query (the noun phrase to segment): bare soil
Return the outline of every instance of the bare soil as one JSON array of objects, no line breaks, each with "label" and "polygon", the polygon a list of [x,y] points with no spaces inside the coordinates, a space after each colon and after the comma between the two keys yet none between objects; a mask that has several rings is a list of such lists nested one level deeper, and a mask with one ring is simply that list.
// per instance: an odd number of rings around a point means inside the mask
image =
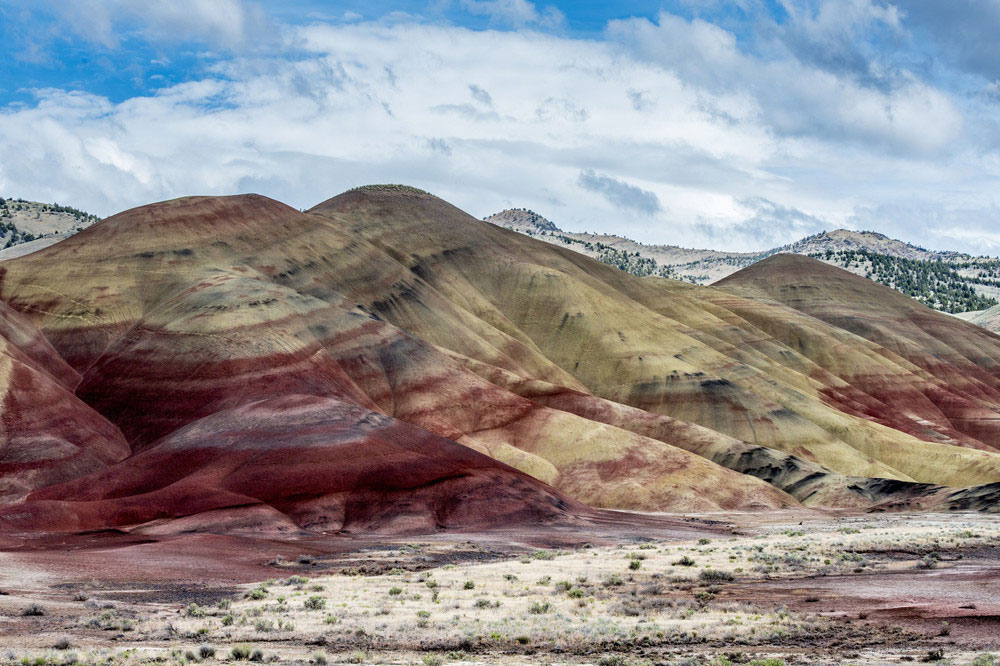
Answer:
[{"label": "bare soil", "polygon": [[[581,664],[738,663],[771,656],[789,663],[897,663],[947,659],[959,665],[1000,647],[1000,519],[980,514],[918,515],[860,515],[830,512],[784,512],[709,518],[605,512],[590,526],[392,537],[321,535],[281,538],[195,534],[155,538],[119,532],[66,536],[4,537],[0,543],[0,659],[50,663],[181,663],[234,661],[233,646],[248,645],[266,659],[286,663],[566,663]],[[206,658],[198,653],[203,644],[216,652]],[[23,614],[36,603],[43,615]]]}]

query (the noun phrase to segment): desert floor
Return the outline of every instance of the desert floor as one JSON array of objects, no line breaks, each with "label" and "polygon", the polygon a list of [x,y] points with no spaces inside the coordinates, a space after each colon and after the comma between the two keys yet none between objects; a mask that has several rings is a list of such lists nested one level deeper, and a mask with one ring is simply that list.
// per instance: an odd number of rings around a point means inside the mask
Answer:
[{"label": "desert floor", "polygon": [[180,664],[249,661],[327,664],[730,664],[842,664],[922,662],[994,664],[990,651],[1000,652],[1000,517],[977,514],[859,514],[806,512],[690,517],[604,513],[604,520],[579,526],[409,537],[240,538],[193,534],[177,537],[116,533],[71,538],[0,538],[0,661],[28,664]]}]

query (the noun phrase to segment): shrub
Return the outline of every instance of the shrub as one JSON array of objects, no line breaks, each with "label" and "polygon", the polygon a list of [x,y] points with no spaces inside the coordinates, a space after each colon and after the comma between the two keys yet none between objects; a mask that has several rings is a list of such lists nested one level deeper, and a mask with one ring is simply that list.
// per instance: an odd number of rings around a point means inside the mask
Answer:
[{"label": "shrub", "polygon": [[198,654],[201,659],[207,659],[215,656],[217,650],[213,647],[208,645],[203,645],[199,647]]},{"label": "shrub", "polygon": [[474,589],[475,585],[474,581],[466,581],[463,586],[463,589],[468,590]]},{"label": "shrub", "polygon": [[327,662],[326,656],[321,652],[317,652],[312,655],[311,662],[320,666],[324,666]]},{"label": "shrub", "polygon": [[616,574],[612,574],[607,578],[605,579],[604,584],[606,586],[619,586],[623,584],[623,581],[620,575]]},{"label": "shrub", "polygon": [[548,602],[534,602],[529,608],[529,612],[532,614],[543,614],[548,613],[551,609],[551,604]]},{"label": "shrub", "polygon": [[221,622],[223,626],[229,626],[233,624],[235,620],[235,616],[231,613],[229,613],[222,618]]},{"label": "shrub", "polygon": [[698,539],[698,544],[701,545],[707,545],[711,543],[711,539],[705,537]]},{"label": "shrub", "polygon": [[715,582],[728,582],[734,580],[734,577],[731,573],[719,570],[709,569],[704,569],[699,574],[699,578],[704,581]]},{"label": "shrub", "polygon": [[191,617],[201,618],[205,616],[206,614],[205,610],[200,607],[197,603],[190,603],[186,609],[186,614]]},{"label": "shrub", "polygon": [[932,569],[937,567],[938,563],[938,559],[931,555],[927,555],[917,562],[915,566],[920,569]]},{"label": "shrub", "polygon": [[628,658],[622,655],[606,655],[598,660],[598,666],[629,666],[630,662]]},{"label": "shrub", "polygon": [[26,617],[35,616],[44,616],[45,612],[44,608],[37,604],[31,604],[21,610],[21,615]]},{"label": "shrub", "polygon": [[67,650],[71,648],[72,644],[70,638],[63,636],[58,639],[53,645],[54,649],[61,650]]},{"label": "shrub", "polygon": [[629,562],[628,568],[631,570],[636,570],[640,569],[642,562],[638,559],[634,559]]},{"label": "shrub", "polygon": [[326,604],[326,600],[319,596],[310,596],[303,604],[304,608],[308,610],[320,610],[325,608]]},{"label": "shrub", "polygon": [[265,598],[269,593],[267,589],[264,585],[260,585],[252,590],[246,595],[248,599],[255,600],[260,600]]},{"label": "shrub", "polygon": [[243,660],[248,660],[251,654],[251,646],[243,644],[239,644],[232,647],[230,653],[231,658],[238,661]]},{"label": "shrub", "polygon": [[402,588],[398,587],[393,587],[388,590],[388,594],[391,596],[396,596],[401,595],[403,591]]},{"label": "shrub", "polygon": [[685,566],[688,567],[692,566],[696,563],[693,559],[686,555],[681,558],[673,563],[675,565]]}]

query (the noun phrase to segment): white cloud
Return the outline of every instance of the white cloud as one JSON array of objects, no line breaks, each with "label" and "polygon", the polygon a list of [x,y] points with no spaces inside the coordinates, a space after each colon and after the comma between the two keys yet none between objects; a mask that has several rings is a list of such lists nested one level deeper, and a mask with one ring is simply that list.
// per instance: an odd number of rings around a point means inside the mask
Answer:
[{"label": "white cloud", "polygon": [[470,13],[488,16],[492,21],[506,25],[521,27],[532,24],[538,24],[544,27],[558,27],[565,23],[565,16],[555,6],[547,6],[540,12],[535,4],[526,0],[459,0],[459,5]]},{"label": "white cloud", "polygon": [[[721,96],[726,93],[744,95],[751,100],[757,117],[775,133],[794,136],[812,135],[831,139],[880,144],[883,148],[902,153],[932,154],[947,150],[962,130],[962,115],[946,94],[912,77],[905,78],[892,89],[864,85],[853,77],[811,65],[795,58],[763,59],[741,51],[734,35],[717,26],[699,19],[689,20],[663,12],[656,22],[641,18],[612,21],[607,28],[608,35],[642,58],[675,73],[687,84],[712,91]],[[821,28],[809,23],[805,31],[832,30],[829,26]],[[867,4],[857,0],[849,5]]]},{"label": "white cloud", "polygon": [[[257,52],[221,60],[205,78],[114,104],[95,95],[40,90],[37,106],[0,109],[0,193],[71,204],[105,214],[151,201],[189,194],[256,191],[304,208],[355,185],[373,182],[406,182],[430,190],[480,217],[509,206],[528,206],[565,228],[616,231],[645,241],[749,250],[794,240],[819,224],[832,227],[863,220],[866,226],[930,245],[934,232],[917,222],[897,227],[892,211],[921,192],[921,205],[956,210],[993,210],[1000,204],[1000,161],[995,150],[973,144],[966,106],[913,75],[894,88],[866,86],[854,77],[790,57],[765,59],[745,53],[733,35],[713,25],[662,14],[657,21],[632,20],[611,25],[611,42],[526,32],[478,31],[411,21],[307,25],[285,35],[300,51],[294,59]],[[965,250],[980,241],[953,232],[948,241]]]},{"label": "white cloud", "polygon": [[202,42],[217,48],[239,50],[274,42],[279,27],[271,21],[260,5],[241,0],[43,0],[60,20],[58,29],[104,47],[114,49],[121,45],[121,34],[135,31],[150,41],[168,43],[190,41]]},{"label": "white cloud", "polygon": [[634,210],[651,215],[661,211],[660,201],[654,193],[629,183],[615,179],[603,174],[596,173],[590,168],[579,173],[578,182],[582,188],[600,194],[612,204],[619,207]]}]

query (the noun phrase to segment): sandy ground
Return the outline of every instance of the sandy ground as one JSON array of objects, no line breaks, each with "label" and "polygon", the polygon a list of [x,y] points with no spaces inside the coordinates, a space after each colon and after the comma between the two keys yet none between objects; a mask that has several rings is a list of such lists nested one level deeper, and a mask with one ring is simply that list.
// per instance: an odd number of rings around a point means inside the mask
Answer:
[{"label": "sandy ground", "polygon": [[[603,522],[584,527],[386,538],[329,536],[275,539],[194,534],[159,540],[121,534],[0,540],[0,659],[28,663],[211,663],[245,656],[286,663],[389,663],[396,664],[527,663],[574,664],[745,663],[772,657],[790,663],[897,663],[947,660],[953,664],[991,664],[985,654],[1000,649],[1000,518],[977,514],[860,515],[807,512],[729,515],[715,520],[685,516],[643,516],[608,512]],[[23,614],[37,604],[42,615]]]}]

